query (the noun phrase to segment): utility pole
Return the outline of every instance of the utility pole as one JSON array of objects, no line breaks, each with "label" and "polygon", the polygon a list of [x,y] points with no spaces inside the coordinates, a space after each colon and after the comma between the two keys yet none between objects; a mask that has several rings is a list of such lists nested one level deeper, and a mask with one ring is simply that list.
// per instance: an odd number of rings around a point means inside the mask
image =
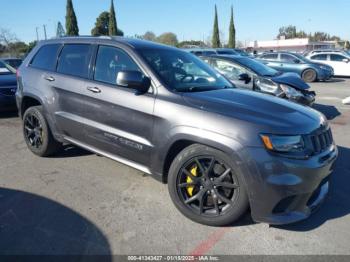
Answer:
[{"label": "utility pole", "polygon": [[38,27],[36,27],[36,32],[37,40],[39,43],[39,38]]},{"label": "utility pole", "polygon": [[47,40],[46,26],[44,23],[43,27],[44,31],[45,40]]}]

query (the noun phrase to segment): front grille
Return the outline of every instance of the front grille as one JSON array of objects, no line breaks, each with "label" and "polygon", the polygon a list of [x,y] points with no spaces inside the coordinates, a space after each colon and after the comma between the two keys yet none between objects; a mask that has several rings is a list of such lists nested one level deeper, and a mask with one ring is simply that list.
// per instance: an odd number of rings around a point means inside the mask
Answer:
[{"label": "front grille", "polygon": [[320,153],[324,151],[330,147],[333,143],[333,139],[331,130],[330,128],[326,130],[317,134],[313,135],[310,137],[312,144],[313,150],[315,154]]},{"label": "front grille", "polygon": [[7,96],[14,96],[16,91],[16,88],[18,87],[15,86],[13,87],[0,88],[0,95]]}]

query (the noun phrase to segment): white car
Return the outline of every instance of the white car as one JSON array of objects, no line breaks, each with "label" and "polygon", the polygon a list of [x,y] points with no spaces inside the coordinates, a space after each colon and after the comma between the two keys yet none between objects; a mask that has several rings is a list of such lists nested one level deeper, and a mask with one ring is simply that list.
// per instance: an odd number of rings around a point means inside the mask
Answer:
[{"label": "white car", "polygon": [[350,76],[350,55],[347,55],[347,53],[335,52],[321,52],[323,53],[318,53],[308,54],[307,58],[315,62],[323,63],[333,67],[334,71],[334,75],[339,76]]}]

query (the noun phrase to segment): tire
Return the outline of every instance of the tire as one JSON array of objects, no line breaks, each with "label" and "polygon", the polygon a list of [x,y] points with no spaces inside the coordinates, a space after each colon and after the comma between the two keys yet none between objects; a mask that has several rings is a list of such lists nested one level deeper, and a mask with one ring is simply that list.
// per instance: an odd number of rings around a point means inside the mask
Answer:
[{"label": "tire", "polygon": [[315,82],[317,79],[317,72],[315,70],[311,69],[306,69],[302,74],[302,79],[306,82]]},{"label": "tire", "polygon": [[[214,226],[223,226],[231,224],[240,218],[247,210],[249,206],[248,198],[242,175],[233,160],[224,153],[212,148],[198,144],[194,144],[186,148],[177,155],[170,167],[168,179],[168,187],[170,196],[177,209],[188,218],[194,221],[205,225]],[[189,166],[193,170],[188,170]]]},{"label": "tire", "polygon": [[43,112],[42,106],[35,106],[27,109],[23,116],[23,131],[24,139],[30,151],[36,155],[43,157],[47,157],[52,155],[62,148],[62,144],[61,144],[55,140],[52,134],[45,118]]}]

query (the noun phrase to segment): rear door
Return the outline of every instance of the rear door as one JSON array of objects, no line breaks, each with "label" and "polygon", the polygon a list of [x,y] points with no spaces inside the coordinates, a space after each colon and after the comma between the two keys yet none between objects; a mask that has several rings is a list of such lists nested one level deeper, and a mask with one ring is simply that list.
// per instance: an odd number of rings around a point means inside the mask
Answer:
[{"label": "rear door", "polygon": [[140,66],[130,54],[118,47],[105,45],[96,46],[94,68],[89,80],[85,82],[81,87],[84,91],[82,119],[85,125],[83,129],[84,135],[84,143],[88,145],[96,148],[103,153],[129,160],[144,166],[148,165],[152,148],[153,112],[155,97],[153,90],[148,93],[141,95],[137,95],[134,90],[117,85],[116,82],[118,72],[125,71],[139,71],[143,72]]},{"label": "rear door", "polygon": [[83,117],[85,112],[86,104],[85,97],[88,92],[85,88],[86,86],[86,81],[89,75],[89,68],[92,57],[93,46],[89,44],[65,44],[60,53],[58,60],[56,72],[50,72],[45,75],[45,79],[54,91],[53,97],[51,102],[56,124],[61,133],[67,138],[73,139],[76,141],[83,141],[85,136],[85,125]]}]

